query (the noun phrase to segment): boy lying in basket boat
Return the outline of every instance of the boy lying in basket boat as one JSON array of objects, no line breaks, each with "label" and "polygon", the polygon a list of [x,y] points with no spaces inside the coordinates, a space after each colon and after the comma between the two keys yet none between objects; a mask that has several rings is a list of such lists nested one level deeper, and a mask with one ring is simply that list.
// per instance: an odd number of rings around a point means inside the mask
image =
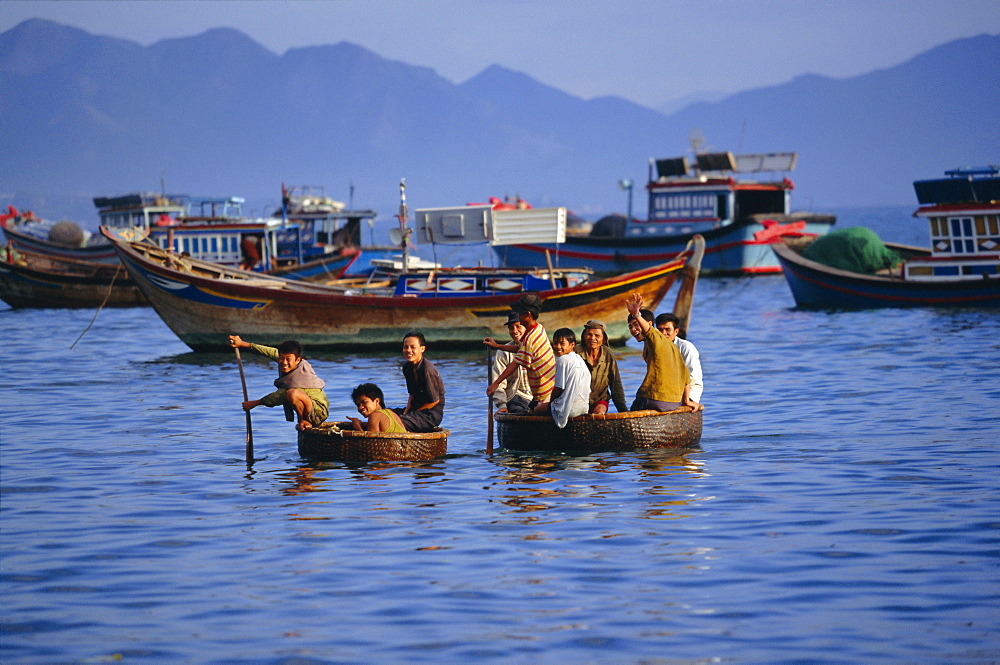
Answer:
[{"label": "boy lying in basket boat", "polygon": [[692,407],[695,411],[703,409],[702,405],[690,399],[690,373],[677,346],[669,341],[653,324],[655,317],[650,310],[642,308],[643,300],[641,294],[633,293],[625,301],[629,313],[628,322],[630,332],[637,341],[643,342],[643,357],[647,365],[647,371],[630,410],[635,411],[649,409],[662,412],[672,411],[683,405]]},{"label": "boy lying in basket boat", "polygon": [[388,433],[402,433],[407,431],[398,414],[391,409],[385,408],[383,391],[375,384],[371,383],[364,383],[359,385],[352,391],[351,396],[357,407],[358,412],[369,420],[364,425],[359,418],[348,416],[353,425],[355,431],[383,432]]},{"label": "boy lying in basket boat", "polygon": [[553,338],[553,347],[556,358],[556,367],[552,400],[544,407],[539,408],[538,413],[550,412],[557,427],[564,428],[570,418],[588,413],[591,376],[589,369],[582,357],[575,352],[576,340],[574,332],[567,328],[561,328],[555,331]]},{"label": "boy lying in basket boat", "polygon": [[248,348],[278,363],[278,378],[273,382],[277,390],[257,400],[243,401],[242,406],[245,411],[249,411],[259,405],[269,407],[284,406],[286,419],[290,421],[296,416],[298,420],[296,428],[300,430],[318,426],[322,424],[328,415],[329,405],[328,399],[324,391],[325,382],[317,376],[311,365],[302,356],[302,347],[299,342],[292,340],[283,341],[277,348],[244,342],[238,335],[229,335],[229,343],[235,348]]}]

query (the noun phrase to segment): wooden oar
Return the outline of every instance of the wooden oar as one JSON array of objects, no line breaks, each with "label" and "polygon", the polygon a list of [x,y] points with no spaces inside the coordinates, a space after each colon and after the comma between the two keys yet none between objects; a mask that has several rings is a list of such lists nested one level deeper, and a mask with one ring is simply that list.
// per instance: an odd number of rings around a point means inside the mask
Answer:
[{"label": "wooden oar", "polygon": [[682,338],[686,338],[689,327],[695,289],[700,271],[701,262],[705,246],[704,238],[700,235],[695,235],[689,242],[689,247],[693,246],[693,251],[681,271],[681,278],[682,282],[678,289],[673,310],[674,315],[678,317]]},{"label": "wooden oar", "polygon": [[[252,432],[251,415],[249,411],[245,409],[246,423],[246,461],[250,464],[253,460],[253,439]],[[235,353],[238,365],[242,386],[244,402],[249,401],[247,386],[239,348],[234,346]]]},{"label": "wooden oar", "polygon": [[[488,396],[488,432],[486,454],[493,455],[494,432],[493,417],[493,403],[492,396]],[[487,347],[487,379],[490,384],[493,381],[492,372],[494,364],[493,359],[494,351],[491,347]]]}]

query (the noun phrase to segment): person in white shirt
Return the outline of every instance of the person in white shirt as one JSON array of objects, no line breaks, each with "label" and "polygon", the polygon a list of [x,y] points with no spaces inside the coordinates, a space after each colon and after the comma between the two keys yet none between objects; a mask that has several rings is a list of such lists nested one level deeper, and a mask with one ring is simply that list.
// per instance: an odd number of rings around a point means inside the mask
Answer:
[{"label": "person in white shirt", "polygon": [[556,330],[553,336],[553,348],[556,358],[556,367],[554,385],[549,410],[556,425],[560,428],[564,428],[570,418],[589,413],[589,402],[591,375],[588,367],[581,356],[575,352],[576,340],[574,332],[566,327]]},{"label": "person in white shirt", "polygon": [[670,341],[674,342],[680,351],[691,376],[690,390],[689,397],[696,402],[701,402],[703,390],[703,374],[698,350],[692,343],[680,337],[680,323],[678,317],[671,313],[664,313],[656,316],[655,323],[658,330]]},{"label": "person in white shirt", "polygon": [[[525,367],[519,365],[514,375],[501,382],[491,398],[497,410],[518,414],[527,414],[530,410],[529,405],[533,398]],[[509,351],[497,350],[490,377],[490,382],[497,379],[514,359],[515,353]],[[511,311],[507,321],[508,332],[511,339],[515,344],[519,344],[525,331],[524,327],[520,322],[518,313]]]}]

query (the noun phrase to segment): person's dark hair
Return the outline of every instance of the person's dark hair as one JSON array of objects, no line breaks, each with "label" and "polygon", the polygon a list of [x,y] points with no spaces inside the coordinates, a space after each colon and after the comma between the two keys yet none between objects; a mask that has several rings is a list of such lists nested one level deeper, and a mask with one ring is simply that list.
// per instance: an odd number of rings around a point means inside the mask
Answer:
[{"label": "person's dark hair", "polygon": [[302,357],[303,353],[303,348],[301,344],[294,340],[287,340],[280,343],[277,348],[279,355],[292,354],[298,357]]},{"label": "person's dark hair", "polygon": [[553,342],[560,339],[569,340],[571,344],[576,344],[576,338],[575,334],[572,329],[566,328],[560,328],[555,331],[553,335]]},{"label": "person's dark hair", "polygon": [[535,293],[524,293],[518,301],[510,305],[511,309],[518,313],[526,313],[531,315],[534,319],[538,318],[543,308],[544,301]]},{"label": "person's dark hair", "polygon": [[[652,325],[654,321],[654,315],[652,311],[644,308],[639,310],[639,315],[648,322]],[[627,319],[627,322],[630,322],[639,318],[630,313]]]},{"label": "person's dark hair", "polygon": [[422,332],[416,331],[412,331],[404,334],[403,340],[410,338],[415,338],[419,340],[420,346],[427,346],[425,338]]},{"label": "person's dark hair", "polygon": [[680,325],[680,319],[672,313],[662,313],[656,317],[655,324],[658,328],[668,322],[671,322],[679,331]]},{"label": "person's dark hair", "polygon": [[352,391],[351,396],[353,402],[357,404],[361,397],[367,397],[372,400],[378,400],[380,407],[385,409],[385,401],[383,392],[375,383],[364,383],[359,385]]}]

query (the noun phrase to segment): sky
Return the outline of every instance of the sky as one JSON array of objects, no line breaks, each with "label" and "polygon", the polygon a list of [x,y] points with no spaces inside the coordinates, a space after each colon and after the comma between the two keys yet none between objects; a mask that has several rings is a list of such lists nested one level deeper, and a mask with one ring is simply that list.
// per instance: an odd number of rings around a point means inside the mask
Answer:
[{"label": "sky", "polygon": [[843,78],[897,65],[935,46],[960,38],[986,33],[1000,35],[1000,0],[260,0],[172,1],[44,0],[0,0],[0,33],[30,18],[43,18],[91,32],[148,45],[163,39],[196,35],[216,26],[236,28],[278,55],[293,48],[348,41],[365,47],[383,57],[430,68],[455,84],[467,80],[489,66],[498,64],[585,99],[612,94],[654,108],[693,96],[726,94],[783,83],[805,73]]}]

